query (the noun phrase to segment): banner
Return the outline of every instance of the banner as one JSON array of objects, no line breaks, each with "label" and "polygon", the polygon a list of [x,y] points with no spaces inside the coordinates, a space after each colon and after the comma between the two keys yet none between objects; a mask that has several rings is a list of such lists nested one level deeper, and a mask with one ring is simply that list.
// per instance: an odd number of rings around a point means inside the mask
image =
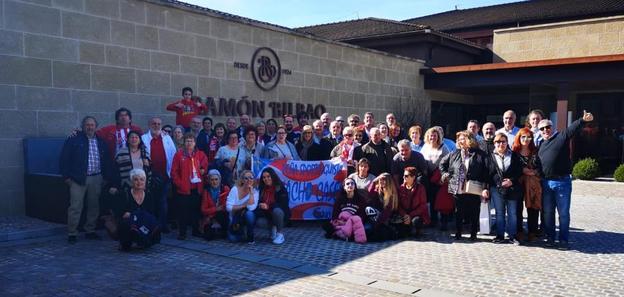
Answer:
[{"label": "banner", "polygon": [[331,217],[336,194],[341,190],[341,182],[346,178],[347,174],[346,164],[340,160],[308,161],[298,161],[283,159],[275,160],[254,158],[253,167],[253,171],[255,176],[260,180],[262,170],[267,167],[272,167],[286,186],[289,196],[289,204],[291,211],[291,219],[296,220],[307,220],[330,219]]}]

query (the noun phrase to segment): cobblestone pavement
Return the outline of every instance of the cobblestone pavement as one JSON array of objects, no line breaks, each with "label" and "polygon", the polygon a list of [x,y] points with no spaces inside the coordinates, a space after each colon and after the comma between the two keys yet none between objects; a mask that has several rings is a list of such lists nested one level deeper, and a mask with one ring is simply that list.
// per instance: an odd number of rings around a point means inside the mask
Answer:
[{"label": "cobblestone pavement", "polygon": [[[402,287],[423,289],[414,295],[439,295],[445,292],[465,296],[624,296],[624,202],[624,196],[578,196],[575,189],[572,204],[571,250],[565,251],[544,248],[540,243],[529,246],[497,245],[489,242],[490,236],[480,236],[481,241],[474,243],[452,241],[448,234],[430,231],[425,239],[361,245],[349,242],[324,239],[317,223],[300,223],[286,230],[286,243],[281,246],[270,245],[267,230],[259,230],[256,245],[234,244],[219,240],[208,242],[197,239],[178,242],[172,233],[159,245],[147,251],[136,251],[128,254],[117,252],[115,242],[108,240],[98,242],[81,240],[74,246],[68,246],[61,237],[48,241],[0,247],[0,296],[51,295],[75,296],[82,295],[131,295],[208,295],[212,296],[242,294],[258,296],[336,296],[397,295]],[[293,266],[312,264],[339,274],[340,278],[325,274],[311,275],[266,264],[269,257],[288,261]],[[586,187],[575,183],[576,188]],[[243,254],[255,255],[246,258]]]}]

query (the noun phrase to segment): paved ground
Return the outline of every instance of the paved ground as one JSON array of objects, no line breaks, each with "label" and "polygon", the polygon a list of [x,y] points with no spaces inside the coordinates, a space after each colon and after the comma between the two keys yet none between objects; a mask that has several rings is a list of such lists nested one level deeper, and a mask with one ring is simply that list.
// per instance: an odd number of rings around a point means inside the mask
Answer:
[{"label": "paved ground", "polygon": [[116,243],[109,240],[97,242],[82,239],[74,246],[67,245],[63,236],[44,239],[0,243],[0,296],[52,295],[71,296],[144,296],[148,295],[169,296],[213,296],[247,294],[257,296],[391,296],[409,293],[420,296],[441,296],[444,292],[461,296],[624,296],[624,192],[616,192],[589,184],[575,183],[572,212],[571,251],[562,251],[544,248],[540,245],[528,246],[496,245],[488,242],[488,236],[478,243],[458,243],[451,241],[447,234],[431,233],[426,240],[359,245],[354,243],[324,239],[316,224],[303,224],[287,230],[287,242],[280,247],[268,243],[268,231],[259,231],[256,245],[232,244],[222,241],[207,242],[195,239],[180,243],[171,236],[150,250],[121,253],[116,250]]}]

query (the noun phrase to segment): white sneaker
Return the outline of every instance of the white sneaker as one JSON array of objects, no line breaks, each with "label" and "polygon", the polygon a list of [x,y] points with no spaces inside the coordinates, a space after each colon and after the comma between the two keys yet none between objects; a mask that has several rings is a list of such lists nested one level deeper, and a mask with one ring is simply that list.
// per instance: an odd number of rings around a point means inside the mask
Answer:
[{"label": "white sneaker", "polygon": [[273,243],[279,245],[284,243],[285,239],[283,233],[276,233],[276,236],[274,240],[273,239]]},{"label": "white sneaker", "polygon": [[276,226],[273,226],[271,229],[271,240],[275,240],[277,234],[277,230]]}]

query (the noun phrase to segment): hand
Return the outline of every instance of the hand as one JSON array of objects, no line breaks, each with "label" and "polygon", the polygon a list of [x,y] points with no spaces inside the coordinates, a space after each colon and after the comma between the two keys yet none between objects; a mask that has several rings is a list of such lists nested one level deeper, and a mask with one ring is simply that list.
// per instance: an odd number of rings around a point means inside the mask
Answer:
[{"label": "hand", "polygon": [[111,187],[109,190],[109,192],[111,195],[115,195],[118,191],[118,189],[114,187]]},{"label": "hand", "polygon": [[202,168],[200,168],[200,175],[204,176],[203,175],[205,174],[205,170]]},{"label": "hand", "polygon": [[268,209],[268,205],[265,203],[259,203],[260,210],[261,209],[266,210]]},{"label": "hand", "polygon": [[202,103],[198,100],[197,102],[196,100],[196,106],[201,107]]},{"label": "hand", "polygon": [[129,212],[125,212],[123,215],[124,220],[125,219],[128,219],[129,218],[131,214]]},{"label": "hand", "polygon": [[253,205],[255,202],[253,194],[252,193],[254,192],[250,192],[250,197],[247,203],[247,205]]},{"label": "hand", "polygon": [[149,167],[150,166],[149,161],[150,160],[145,159],[143,160],[143,164],[145,167]]},{"label": "hand", "polygon": [[181,103],[177,103],[175,106],[179,108],[183,108],[184,106],[185,105]]},{"label": "hand", "polygon": [[403,223],[406,225],[410,225],[411,221],[410,216],[406,214],[406,215],[403,216]]},{"label": "hand", "polygon": [[487,201],[489,198],[489,191],[486,189],[482,191],[481,197],[485,200]]},{"label": "hand", "polygon": [[508,188],[512,186],[513,184],[511,180],[509,179],[504,179],[501,184],[504,188]]},{"label": "hand", "polygon": [[585,122],[589,122],[593,121],[594,118],[592,114],[587,112],[585,111],[587,110],[583,110],[583,115],[582,120]]}]

